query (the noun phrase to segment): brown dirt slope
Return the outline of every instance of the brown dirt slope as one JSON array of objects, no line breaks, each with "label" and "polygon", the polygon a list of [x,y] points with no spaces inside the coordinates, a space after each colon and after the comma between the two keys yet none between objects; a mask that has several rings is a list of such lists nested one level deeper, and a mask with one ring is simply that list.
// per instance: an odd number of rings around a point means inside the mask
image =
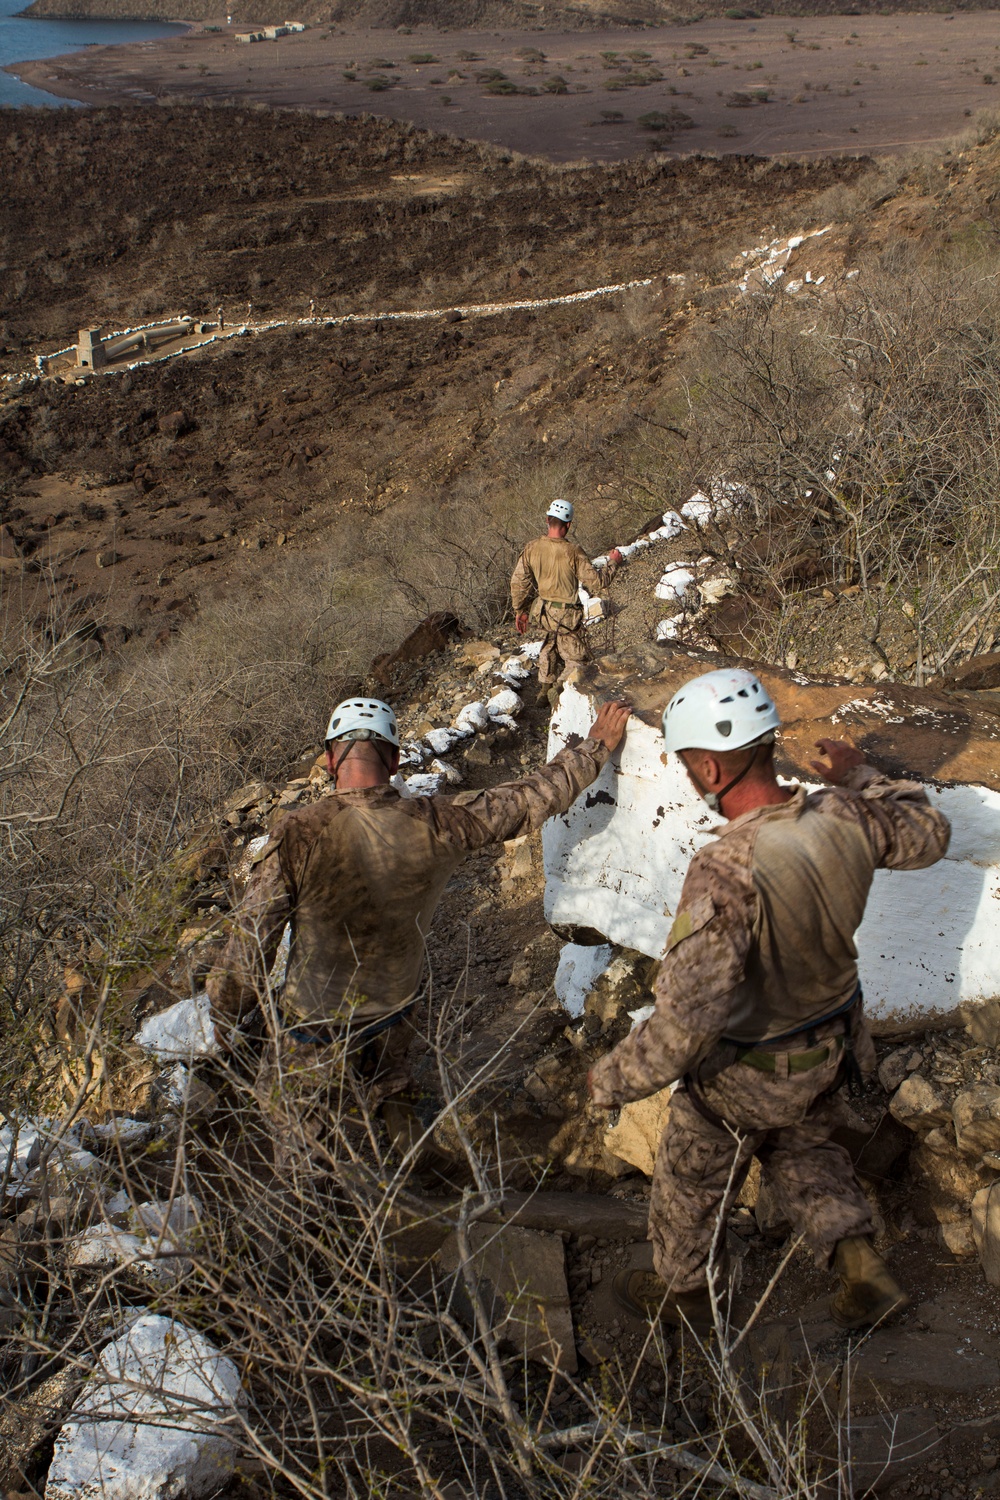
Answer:
[{"label": "brown dirt slope", "polygon": [[67,342],[82,321],[124,323],[180,311],[214,313],[220,301],[272,315],[304,314],[312,297],[324,314],[509,296],[512,284],[525,296],[557,295],[660,270],[669,247],[669,271],[677,271],[748,221],[756,224],[793,210],[802,199],[835,183],[850,182],[864,169],[859,161],[778,163],[739,158],[680,161],[639,160],[608,168],[557,170],[495,149],[374,119],[327,118],[239,109],[160,108],[153,113],[138,107],[87,112],[0,113],[7,167],[0,185],[0,305],[6,312],[0,338],[25,350],[44,338]]},{"label": "brown dirt slope", "polygon": [[[379,578],[418,565],[396,555],[429,528],[461,528],[482,504],[513,546],[553,485],[583,499],[580,539],[596,553],[644,515],[686,498],[691,473],[643,469],[686,334],[714,321],[736,294],[729,262],[759,235],[825,223],[833,197],[844,197],[851,221],[815,243],[813,274],[835,275],[893,242],[992,222],[994,147],[954,157],[928,192],[926,172],[868,181],[858,161],[778,164],[751,159],[632,162],[618,167],[559,170],[388,124],[259,112],[168,108],[7,115],[8,173],[0,186],[0,223],[18,226],[4,244],[5,368],[30,367],[32,350],[67,341],[84,321],[120,327],[167,310],[245,315],[300,316],[314,293],[320,313],[546,296],[650,274],[654,285],[628,297],[460,321],[280,329],[79,386],[46,380],[0,403],[0,551],[6,583],[22,567],[41,593],[53,587],[77,617],[127,636],[177,631],[203,602],[273,570],[272,547],[292,572],[327,554],[354,558],[359,599],[377,599],[384,635],[395,628]],[[483,620],[503,593],[504,541],[489,598],[462,599],[462,564],[405,583],[408,612],[458,606]]]}]

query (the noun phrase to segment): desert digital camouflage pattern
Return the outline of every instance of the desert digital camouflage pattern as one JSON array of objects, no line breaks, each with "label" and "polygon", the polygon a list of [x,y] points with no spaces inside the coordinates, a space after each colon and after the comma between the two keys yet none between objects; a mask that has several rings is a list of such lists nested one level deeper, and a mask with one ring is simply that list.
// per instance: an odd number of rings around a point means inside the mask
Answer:
[{"label": "desert digital camouflage pattern", "polygon": [[217,1015],[237,1021],[258,1003],[286,921],[292,923],[292,939],[283,1004],[288,1021],[330,1026],[369,1024],[404,1009],[419,991],[425,960],[425,940],[443,890],[464,856],[487,845],[540,827],[547,818],[566,810],[599,773],[609,754],[603,743],[586,739],[526,778],[476,793],[406,799],[390,786],[336,793],[280,818],[259,857],[243,899],[234,916],[229,944],[205,985]]},{"label": "desert digital camouflage pattern", "polygon": [[[849,1001],[859,982],[854,940],[875,868],[920,869],[935,863],[947,850],[951,828],[917,783],[890,780],[865,764],[848,773],[844,785],[810,793],[799,787],[787,803],[755,809],[725,826],[716,841],[696,853],[685,880],[679,909],[654,984],[655,1012],[595,1066],[592,1075],[593,1098],[606,1108],[642,1098],[692,1074],[703,1102],[732,1132],[704,1117],[682,1091],[674,1099],[655,1166],[649,1226],[658,1273],[678,1292],[701,1286],[716,1220],[735,1163],[733,1192],[739,1189],[740,1167],[757,1153],[794,1223],[825,1263],[838,1238],[867,1231],[868,1211],[845,1152],[827,1139],[839,1121],[837,1101],[828,1094],[842,1062],[844,1021],[810,1025]],[[863,1070],[874,1065],[874,1050],[859,1005],[852,1014],[853,1047]],[[738,1044],[762,1044],[775,1060],[772,1073],[737,1060]],[[803,1072],[789,1071],[789,1055],[821,1047],[827,1041],[827,1057]],[[773,1043],[808,1027],[809,1038],[792,1037],[784,1052]]]}]

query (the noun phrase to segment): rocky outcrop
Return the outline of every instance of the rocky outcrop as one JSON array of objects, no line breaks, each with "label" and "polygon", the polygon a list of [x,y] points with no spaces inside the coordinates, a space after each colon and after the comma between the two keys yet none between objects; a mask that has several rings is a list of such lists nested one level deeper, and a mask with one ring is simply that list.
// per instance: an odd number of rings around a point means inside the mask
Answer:
[{"label": "rocky outcrop", "polygon": [[[1000,937],[994,915],[1000,885],[1000,709],[988,698],[884,683],[872,687],[806,680],[789,671],[762,667],[759,672],[781,711],[780,769],[787,777],[816,784],[810,764],[820,737],[851,737],[879,770],[924,781],[932,799],[953,821],[949,857],[927,871],[878,874],[858,940],[868,1013],[882,1032],[944,1022],[996,998]],[[544,831],[547,917],[559,931],[584,943],[607,941],[656,957],[662,952],[691,856],[711,835],[716,821],[693,791],[676,760],[666,763],[659,728],[663,708],[683,682],[722,663],[649,647],[603,660],[564,689],[553,721],[549,750],[556,750],[573,734],[584,734],[600,701],[623,692],[636,706],[618,768],[609,766],[564,819],[552,820]]]},{"label": "rocky outcrop", "polygon": [[[472,1272],[478,1293],[498,1338],[515,1347],[525,1358],[536,1359],[570,1374],[577,1369],[576,1346],[565,1272],[563,1241],[559,1236],[510,1225],[501,1227],[474,1225],[468,1230]],[[437,1255],[442,1270],[453,1273],[456,1303],[471,1324],[474,1319],[462,1275],[464,1262],[458,1234],[447,1239]]]}]

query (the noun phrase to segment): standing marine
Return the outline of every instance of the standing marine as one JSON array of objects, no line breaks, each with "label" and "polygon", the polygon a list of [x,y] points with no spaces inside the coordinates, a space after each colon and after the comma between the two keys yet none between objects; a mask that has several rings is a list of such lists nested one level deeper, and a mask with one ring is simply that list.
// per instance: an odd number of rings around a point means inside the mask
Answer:
[{"label": "standing marine", "polygon": [[282,814],[255,860],[249,883],[233,919],[228,946],[205,984],[222,1039],[260,1003],[286,922],[292,932],[277,1044],[278,1075],[312,1084],[312,1116],[322,1134],[323,1119],[338,1109],[345,1062],[363,1076],[369,1108],[380,1110],[396,1143],[419,1138],[415,1114],[406,1094],[411,1082],[410,1054],[421,1014],[427,941],[436,908],[452,875],[466,856],[488,845],[541,827],[547,818],[564,812],[597,776],[622,739],[631,709],[620,702],[603,705],[587,737],[527,777],[478,792],[406,798],[391,783],[399,764],[399,733],[392,707],[376,699],[350,699],[335,708],[326,733],[326,764],[336,790],[309,806]]},{"label": "standing marine", "polygon": [[829,786],[815,792],[777,782],[773,748],[780,717],[761,682],[747,670],[723,669],[695,678],[674,695],[662,718],[667,751],[678,754],[697,792],[728,821],[691,862],[654,986],[654,1013],[591,1069],[591,1098],[605,1108],[620,1106],[677,1083],[655,1162],[648,1223],[655,1273],[627,1269],[615,1279],[616,1296],[630,1311],[707,1330],[713,1322],[709,1276],[725,1269],[725,1217],[754,1156],[787,1219],[810,1247],[820,1268],[835,1270],[842,1282],[830,1309],[846,1328],[870,1327],[909,1301],[874,1248],[872,1216],[846,1150],[831,1138],[842,1119],[841,1087],[859,1069],[870,1072],[876,1057],[863,1012],[855,941],[876,869],[918,870],[937,862],[947,851],[951,827],[918,783],[884,777],[847,742],[823,739],[816,746],[827,759],[811,763]]},{"label": "standing marine", "polygon": [[580,546],[567,539],[575,508],[565,499],[554,499],[548,507],[546,535],[530,541],[524,549],[511,577],[511,597],[518,634],[525,634],[530,620],[541,626],[545,633],[538,664],[539,702],[551,699],[551,692],[569,667],[589,661],[590,653],[584,637],[584,612],[579,599],[580,585],[596,596],[604,593],[623,558],[616,548],[609,553],[608,565],[597,571]]}]

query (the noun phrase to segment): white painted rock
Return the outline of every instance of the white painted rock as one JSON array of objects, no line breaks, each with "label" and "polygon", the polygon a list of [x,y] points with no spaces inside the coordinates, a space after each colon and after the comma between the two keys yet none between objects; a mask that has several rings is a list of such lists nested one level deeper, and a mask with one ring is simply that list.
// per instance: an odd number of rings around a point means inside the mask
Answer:
[{"label": "white painted rock", "polygon": [[658,642],[662,642],[675,639],[679,634],[684,622],[684,614],[678,614],[657,622],[655,637]]},{"label": "white painted rock", "polygon": [[75,1268],[108,1268],[112,1267],[133,1268],[151,1281],[166,1286],[190,1269],[191,1263],[173,1255],[175,1245],[167,1239],[157,1245],[142,1240],[137,1236],[107,1224],[101,1224],[90,1228],[70,1241],[67,1247],[67,1264]]},{"label": "white painted rock", "polygon": [[137,1033],[136,1040],[140,1047],[162,1058],[187,1058],[218,1055],[219,1049],[215,1037],[208,996],[201,993],[179,1002],[147,1020]]},{"label": "white painted rock", "polygon": [[68,1187],[81,1178],[98,1176],[102,1166],[93,1154],[82,1147],[80,1136],[81,1124],[76,1124],[64,1131],[61,1122],[47,1118],[32,1120],[8,1120],[0,1126],[0,1182],[6,1181],[8,1196],[16,1197],[31,1194],[43,1152],[48,1151],[48,1164],[60,1185]]},{"label": "white painted rock", "polygon": [[97,1366],[56,1440],[45,1489],[45,1500],[199,1500],[222,1487],[231,1473],[235,1446],[231,1431],[235,1410],[242,1400],[240,1377],[234,1363],[221,1355],[205,1337],[166,1317],[146,1313],[101,1352]]},{"label": "white painted rock", "polygon": [[447,784],[446,776],[435,773],[419,773],[404,779],[405,796],[412,798],[426,796],[434,796],[440,793]]},{"label": "white painted rock", "polygon": [[510,688],[506,688],[493,695],[486,705],[487,711],[490,719],[495,720],[514,717],[520,712],[523,706],[522,701],[518,694]]},{"label": "white painted rock", "polygon": [[712,501],[701,492],[697,492],[694,496],[681,506],[680,515],[684,520],[698,524],[706,523],[711,519],[715,509]]},{"label": "white painted rock", "polygon": [[440,755],[445,753],[461,740],[473,732],[472,729],[461,728],[457,727],[451,728],[437,728],[429,730],[424,738],[427,744],[435,754]]},{"label": "white painted rock", "polygon": [[[886,772],[922,779],[930,799],[952,822],[952,838],[947,857],[924,871],[877,871],[857,941],[868,1016],[882,1034],[943,1018],[967,1020],[976,1007],[1000,995],[1000,752],[1000,728],[994,715],[978,708],[973,694],[952,697],[934,688],[810,682],[785,669],[763,668],[759,672],[777,704],[783,723],[780,752],[784,765],[804,786],[817,785],[808,767],[817,738],[850,734]],[[659,958],[678,906],[683,880],[693,854],[710,839],[719,822],[694,791],[675,756],[665,765],[659,722],[664,706],[685,680],[717,664],[637,648],[631,662],[614,671],[589,668],[563,687],[550,729],[549,756],[562,749],[571,734],[586,735],[601,702],[624,693],[636,706],[622,749],[564,817],[549,819],[543,830],[547,920],[558,928],[595,930],[610,942]]]},{"label": "white painted rock", "polygon": [[444,783],[448,785],[461,785],[464,779],[462,773],[453,765],[436,757],[430,764],[430,773],[444,778]]},{"label": "white painted rock", "polygon": [[673,564],[666,569],[654,591],[656,598],[662,601],[675,603],[680,601],[695,581],[693,572],[679,564]]},{"label": "white painted rock", "polygon": [[38,1128],[30,1122],[11,1121],[0,1127],[0,1180],[5,1178],[15,1183],[24,1179],[31,1170],[37,1165],[42,1147],[42,1136]]},{"label": "white painted rock", "polygon": [[202,1203],[194,1194],[177,1196],[172,1202],[151,1201],[138,1205],[135,1211],[136,1222],[146,1234],[155,1237],[167,1234],[178,1240],[192,1233],[200,1223],[203,1213]]},{"label": "white painted rock", "polygon": [[553,982],[554,992],[572,1017],[583,1015],[584,1003],[600,974],[604,972],[612,961],[612,948],[608,945],[585,946],[580,944],[568,943],[562,948]]},{"label": "white painted rock", "polygon": [[116,1117],[104,1123],[87,1126],[86,1139],[94,1138],[99,1143],[104,1145],[137,1146],[145,1144],[153,1135],[156,1127],[151,1123],[124,1117]]},{"label": "white painted rock", "polygon": [[512,688],[516,688],[524,683],[531,675],[531,665],[519,656],[513,656],[506,659],[501,665],[496,674]]},{"label": "white painted rock", "polygon": [[455,720],[455,727],[468,733],[480,732],[489,727],[489,715],[485,701],[480,700],[465,705],[459,712]]}]

